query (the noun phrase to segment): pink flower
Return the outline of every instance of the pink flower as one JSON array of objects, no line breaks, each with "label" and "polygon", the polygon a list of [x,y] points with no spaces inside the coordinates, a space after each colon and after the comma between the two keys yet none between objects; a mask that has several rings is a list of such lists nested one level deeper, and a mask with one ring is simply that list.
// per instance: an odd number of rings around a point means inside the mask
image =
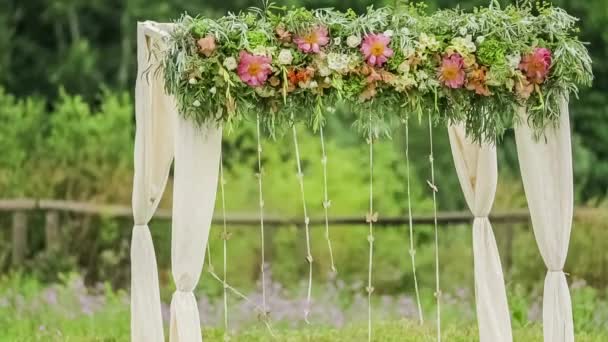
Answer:
[{"label": "pink flower", "polygon": [[369,34],[365,36],[360,50],[364,56],[366,60],[369,65],[374,66],[382,67],[389,57],[393,56],[393,50],[388,47],[391,39],[387,36],[383,34]]},{"label": "pink flower", "polygon": [[216,47],[215,38],[213,35],[210,34],[205,37],[201,38],[197,41],[199,52],[208,57],[215,51]]},{"label": "pink flower", "polygon": [[248,53],[244,51],[241,51],[239,57],[239,64],[237,70],[238,75],[242,81],[253,87],[257,87],[262,85],[265,83],[272,71],[270,63],[272,62],[270,57],[254,55]]},{"label": "pink flower", "polygon": [[320,53],[320,47],[327,45],[329,43],[328,32],[327,27],[320,26],[310,31],[306,34],[301,36],[296,36],[294,40],[300,50],[306,53]]},{"label": "pink flower", "polygon": [[526,75],[530,82],[537,84],[542,84],[546,78],[552,63],[552,59],[551,50],[544,48],[536,48],[532,53],[524,56],[518,68],[523,71]]},{"label": "pink flower", "polygon": [[438,72],[439,79],[446,86],[450,88],[455,89],[463,87],[466,78],[466,74],[464,68],[464,61],[461,55],[457,53],[455,53],[448,56],[444,57],[440,68]]}]

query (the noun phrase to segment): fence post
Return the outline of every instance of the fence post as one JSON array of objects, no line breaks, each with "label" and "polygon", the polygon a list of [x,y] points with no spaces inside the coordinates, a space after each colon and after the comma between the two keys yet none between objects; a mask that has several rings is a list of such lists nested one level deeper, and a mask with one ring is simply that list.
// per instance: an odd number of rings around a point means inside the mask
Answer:
[{"label": "fence post", "polygon": [[45,230],[46,246],[47,252],[53,251],[59,249],[61,241],[60,237],[59,222],[59,211],[47,211],[45,217]]},{"label": "fence post", "polygon": [[23,262],[25,258],[27,251],[27,214],[23,211],[16,211],[13,213],[12,224],[12,264],[15,266],[20,266]]}]

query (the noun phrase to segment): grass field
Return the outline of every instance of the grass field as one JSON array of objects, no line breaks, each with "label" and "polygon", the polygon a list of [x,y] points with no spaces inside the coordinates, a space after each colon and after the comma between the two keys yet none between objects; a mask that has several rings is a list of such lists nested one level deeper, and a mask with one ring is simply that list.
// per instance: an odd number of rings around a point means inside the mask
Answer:
[{"label": "grass field", "polygon": [[[26,342],[33,341],[104,341],[108,342],[129,341],[128,320],[124,315],[116,319],[109,319],[103,323],[94,318],[77,318],[72,322],[63,327],[62,333],[58,334],[53,327],[45,327],[43,331],[33,326],[22,325],[19,329],[11,328],[0,333],[0,341]],[[258,342],[267,341],[304,342],[312,341],[319,342],[338,342],[367,341],[367,328],[364,324],[337,329],[314,327],[293,330],[289,329],[273,331],[274,337],[265,328],[255,328],[236,334],[230,334],[230,341],[236,341]],[[436,341],[435,329],[430,326],[420,326],[410,321],[398,321],[384,322],[374,325],[373,341],[392,342],[417,342]],[[474,325],[462,326],[451,325],[442,330],[442,340],[451,342],[478,341],[477,329]],[[542,327],[536,324],[514,330],[514,341],[542,341]],[[580,342],[599,342],[608,341],[608,333],[577,333],[576,340]],[[225,337],[222,329],[204,329],[203,334],[205,342],[223,342]]]},{"label": "grass field", "polygon": [[[73,341],[78,342],[99,341],[114,342],[130,340],[129,296],[122,290],[115,291],[108,285],[99,285],[93,288],[86,287],[78,275],[66,276],[61,284],[43,284],[34,278],[17,274],[0,277],[0,342],[61,341]],[[230,302],[229,328],[236,329],[227,335],[231,341],[284,341],[289,342],[322,341],[367,341],[367,307],[353,304],[338,315],[341,319],[331,318],[343,303],[325,296],[325,303],[317,302],[317,311],[312,312],[313,325],[306,325],[301,318],[301,309],[296,302],[282,300],[271,291],[269,298],[271,304],[272,332],[259,321],[251,307],[242,306],[237,302]],[[397,297],[386,297],[384,301],[375,302],[374,313],[373,341],[397,341],[402,342],[436,341],[436,329],[434,323],[433,303],[427,303],[426,322],[421,326],[406,313],[391,312],[391,302],[399,301]],[[605,300],[598,298],[590,288],[573,288],[573,309],[577,342],[598,342],[608,341],[607,317],[608,312]],[[445,307],[442,311],[442,341],[478,341],[474,312],[466,310],[468,299],[461,297],[444,301]],[[221,301],[200,294],[199,301],[203,330],[204,341],[226,341],[223,329],[211,327],[222,326],[223,316]],[[542,326],[516,303],[522,298],[513,294],[511,305],[514,341],[542,341]],[[169,313],[166,303],[162,305],[164,320],[168,324]]]}]

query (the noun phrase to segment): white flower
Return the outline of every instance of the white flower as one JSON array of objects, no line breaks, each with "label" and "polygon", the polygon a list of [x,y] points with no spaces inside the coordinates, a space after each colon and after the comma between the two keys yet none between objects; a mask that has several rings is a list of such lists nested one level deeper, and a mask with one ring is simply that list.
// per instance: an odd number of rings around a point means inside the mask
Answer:
[{"label": "white flower", "polygon": [[402,34],[406,36],[410,34],[410,30],[406,27],[403,27],[401,30]]},{"label": "white flower", "polygon": [[361,43],[361,37],[356,35],[352,35],[348,37],[347,38],[346,42],[349,47],[354,48],[358,47]]},{"label": "white flower", "polygon": [[318,83],[317,82],[313,80],[314,81],[309,82],[309,83],[308,87],[311,88],[316,88],[318,87]]},{"label": "white flower", "polygon": [[430,36],[424,33],[421,33],[418,42],[419,46],[422,50],[427,49],[431,51],[435,51],[439,49],[440,45],[435,36]]},{"label": "white flower", "polygon": [[334,45],[338,46],[341,45],[341,37],[338,37],[334,38]]},{"label": "white flower", "polygon": [[428,79],[428,74],[424,71],[421,70],[416,72],[416,76],[419,81],[422,81]]},{"label": "white flower", "polygon": [[394,31],[392,30],[386,30],[383,34],[388,37],[392,37],[394,33]]},{"label": "white flower", "polygon": [[476,43],[479,45],[483,43],[485,40],[485,36],[478,36],[476,39]]},{"label": "white flower", "polygon": [[410,65],[409,65],[408,61],[403,61],[398,67],[398,71],[404,74],[409,73],[410,69]]},{"label": "white flower", "polygon": [[228,57],[224,60],[223,64],[225,68],[231,71],[236,69],[238,65],[238,64],[235,58],[233,57]]},{"label": "white flower", "polygon": [[194,78],[190,78],[189,80],[189,84],[193,85],[197,83],[197,80]]},{"label": "white flower", "polygon": [[342,73],[346,72],[348,69],[349,59],[348,55],[331,52],[327,56],[327,60],[328,68],[335,71]]},{"label": "white flower", "polygon": [[285,65],[289,65],[292,63],[293,59],[293,57],[291,51],[287,49],[282,49],[279,54],[278,56],[278,60],[280,64]]},{"label": "white flower", "polygon": [[413,47],[404,47],[406,48],[402,49],[402,52],[406,59],[414,55],[416,51],[415,50]]},{"label": "white flower", "polygon": [[213,95],[215,95],[217,91],[217,88],[216,87],[212,87],[210,90],[210,93]]},{"label": "white flower", "polygon": [[268,56],[268,48],[264,46],[258,46],[252,50],[252,54],[260,56]]},{"label": "white flower", "polygon": [[195,107],[199,107],[201,106],[201,102],[199,100],[195,100],[193,103],[194,108]]},{"label": "white flower", "polygon": [[521,61],[521,57],[520,54],[516,53],[506,56],[506,57],[508,64],[512,69],[516,69],[518,68]]},{"label": "white flower", "polygon": [[327,65],[323,64],[319,65],[318,66],[318,71],[320,76],[323,77],[329,76],[331,74],[331,70]]},{"label": "white flower", "polygon": [[473,43],[471,35],[469,35],[464,38],[460,37],[454,38],[451,42],[451,47],[455,50],[461,54],[467,54],[472,53],[476,51],[476,47],[475,43]]},{"label": "white flower", "polygon": [[462,26],[459,30],[460,35],[465,36],[467,35],[467,28],[463,26],[463,28]]}]

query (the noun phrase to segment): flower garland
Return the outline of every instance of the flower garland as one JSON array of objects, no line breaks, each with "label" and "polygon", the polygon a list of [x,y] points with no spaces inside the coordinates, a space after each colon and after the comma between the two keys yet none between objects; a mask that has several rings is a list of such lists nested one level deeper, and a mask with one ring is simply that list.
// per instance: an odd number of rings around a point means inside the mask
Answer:
[{"label": "flower garland", "polygon": [[577,37],[576,19],[559,8],[546,5],[536,8],[528,4],[502,8],[494,1],[490,6],[472,11],[442,10],[428,14],[424,5],[418,4],[392,8],[369,9],[361,16],[350,10],[343,12],[327,9],[308,10],[303,8],[288,9],[272,7],[224,16],[216,20],[200,17],[182,16],[169,38],[163,64],[167,92],[176,97],[181,113],[200,124],[211,121],[230,126],[259,113],[265,128],[273,134],[284,131],[296,121],[306,121],[316,129],[323,125],[326,116],[338,107],[352,112],[356,127],[367,133],[370,128],[367,116],[371,112],[373,129],[382,133],[403,119],[400,115],[417,115],[420,119],[430,111],[435,123],[444,120],[465,123],[469,135],[476,139],[496,140],[509,128],[517,123],[516,107],[528,106],[530,123],[540,132],[548,125],[557,123],[559,93],[577,93],[579,85],[590,85],[593,78],[588,50]]}]

